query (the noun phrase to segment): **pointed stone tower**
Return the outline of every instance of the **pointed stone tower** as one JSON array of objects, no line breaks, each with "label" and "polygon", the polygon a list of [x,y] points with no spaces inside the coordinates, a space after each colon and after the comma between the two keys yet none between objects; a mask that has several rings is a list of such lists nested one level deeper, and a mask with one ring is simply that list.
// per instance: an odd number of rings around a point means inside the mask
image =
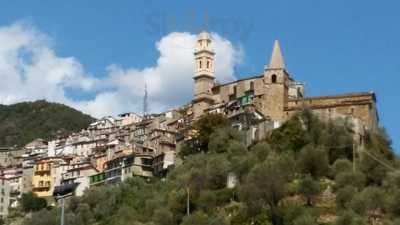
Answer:
[{"label": "pointed stone tower", "polygon": [[275,40],[273,47],[273,50],[271,55],[270,62],[267,69],[284,69],[285,67],[285,66],[282,53],[281,50],[278,40]]},{"label": "pointed stone tower", "polygon": [[286,70],[284,60],[280,46],[277,40],[274,43],[272,52],[269,64],[265,66],[264,75],[264,83],[267,87],[264,101],[265,103],[264,108],[264,112],[269,115],[272,120],[277,121],[281,123],[285,120],[284,109],[287,105],[288,95],[289,75]]},{"label": "pointed stone tower", "polygon": [[211,38],[208,32],[202,31],[198,36],[195,53],[194,52],[195,59],[194,84],[194,89],[193,110],[195,119],[199,118],[204,112],[204,110],[210,106],[213,102],[212,93],[212,88],[214,85],[215,76],[214,75],[214,53],[211,46]]}]

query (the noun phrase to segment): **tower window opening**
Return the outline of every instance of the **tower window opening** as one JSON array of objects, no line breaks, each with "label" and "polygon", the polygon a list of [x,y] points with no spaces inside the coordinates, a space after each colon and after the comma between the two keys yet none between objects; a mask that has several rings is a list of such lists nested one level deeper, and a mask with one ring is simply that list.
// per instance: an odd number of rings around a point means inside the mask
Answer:
[{"label": "tower window opening", "polygon": [[297,91],[299,97],[303,97],[303,95],[302,91],[300,87],[299,88],[298,86]]},{"label": "tower window opening", "polygon": [[254,82],[252,80],[250,83],[250,90],[254,90]]},{"label": "tower window opening", "polygon": [[274,83],[278,82],[277,81],[277,77],[274,73],[271,78],[271,82]]},{"label": "tower window opening", "polygon": [[202,63],[203,62],[199,61],[199,66],[200,70],[202,67]]},{"label": "tower window opening", "polygon": [[209,69],[210,65],[210,63],[211,62],[207,61],[207,69]]}]

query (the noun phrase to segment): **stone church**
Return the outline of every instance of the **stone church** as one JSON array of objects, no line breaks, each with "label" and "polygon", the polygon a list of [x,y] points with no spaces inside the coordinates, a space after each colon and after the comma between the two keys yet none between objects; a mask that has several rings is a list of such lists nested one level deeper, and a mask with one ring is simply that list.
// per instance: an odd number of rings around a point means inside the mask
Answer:
[{"label": "stone church", "polygon": [[215,53],[212,47],[212,40],[210,34],[206,32],[199,33],[194,56],[195,60],[194,83],[194,97],[192,101],[192,109],[194,120],[206,113],[225,113],[228,117],[247,107],[252,107],[254,111],[258,112],[264,117],[273,122],[278,126],[288,119],[298,111],[306,107],[310,109],[317,114],[327,118],[345,117],[350,118],[359,126],[362,126],[362,130],[376,129],[378,125],[378,116],[376,106],[376,98],[373,92],[348,93],[339,95],[327,96],[319,96],[311,97],[305,96],[305,88],[303,83],[298,82],[293,79],[286,69],[283,56],[278,41],[275,41],[269,63],[259,75],[249,77],[232,82],[223,84],[217,83],[215,79],[214,68],[218,66],[214,62]]}]

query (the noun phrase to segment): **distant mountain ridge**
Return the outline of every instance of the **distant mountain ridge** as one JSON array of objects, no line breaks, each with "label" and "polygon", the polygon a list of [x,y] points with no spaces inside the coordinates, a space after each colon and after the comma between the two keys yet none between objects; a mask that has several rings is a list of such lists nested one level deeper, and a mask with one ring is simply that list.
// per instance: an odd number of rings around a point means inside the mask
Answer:
[{"label": "distant mountain ridge", "polygon": [[32,102],[23,102],[10,105],[0,105],[0,147],[22,146],[37,138],[42,138],[46,140],[49,140],[60,135],[65,135],[87,128],[89,124],[95,120],[94,118],[79,111],[65,105],[57,103],[51,103],[44,100],[39,100]]}]

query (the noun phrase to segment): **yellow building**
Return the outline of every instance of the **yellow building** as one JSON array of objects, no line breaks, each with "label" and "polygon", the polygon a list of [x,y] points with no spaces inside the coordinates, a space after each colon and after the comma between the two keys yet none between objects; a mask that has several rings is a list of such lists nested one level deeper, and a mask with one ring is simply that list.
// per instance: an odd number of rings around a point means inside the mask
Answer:
[{"label": "yellow building", "polygon": [[50,159],[41,159],[36,162],[33,169],[32,184],[32,191],[35,193],[40,197],[51,197],[52,195],[53,189],[54,187],[52,175],[52,169],[53,161]]}]

